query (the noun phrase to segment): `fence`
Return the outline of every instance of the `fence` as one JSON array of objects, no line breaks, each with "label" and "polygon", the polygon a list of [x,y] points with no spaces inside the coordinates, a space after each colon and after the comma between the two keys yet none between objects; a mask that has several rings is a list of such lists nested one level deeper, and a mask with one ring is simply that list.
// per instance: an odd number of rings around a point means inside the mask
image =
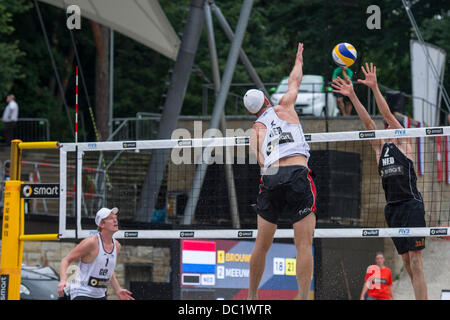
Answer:
[{"label": "fence", "polygon": [[[14,137],[21,140],[25,142],[38,141],[50,141],[50,125],[48,119],[44,118],[19,118],[16,124],[14,131]],[[2,140],[4,140],[3,134],[3,130],[1,130],[2,134]],[[4,124],[3,122],[0,122],[3,129]]]},{"label": "fence", "polygon": [[[225,110],[226,110],[226,114],[234,114],[232,115],[242,114],[242,110],[245,110],[242,100],[245,91],[255,87],[255,83],[232,83],[230,86],[230,92],[228,93]],[[214,85],[212,84],[202,84],[202,115],[211,114],[214,103],[215,96]],[[357,82],[353,82],[357,94],[361,101],[366,103],[366,106],[370,114],[375,115],[376,113],[376,105],[375,107],[373,96],[369,88]],[[307,94],[311,95],[311,98],[319,95],[324,92],[324,83],[312,82],[310,83],[301,83],[305,88],[305,101],[310,98]],[[314,116],[325,116],[321,109],[323,108],[324,102],[319,102],[315,99],[312,99],[306,103],[311,106],[314,111],[308,114]],[[328,109],[336,108],[336,99],[332,93],[331,81],[327,83],[326,91],[331,95],[328,99]],[[271,94],[275,93],[280,83],[269,82],[264,84]],[[339,113],[329,109],[328,115],[332,117],[336,116]],[[298,108],[295,109],[299,112],[302,107],[307,107],[304,103]],[[299,93],[304,93],[301,89]]]},{"label": "fence", "polygon": [[107,141],[135,140],[149,140],[156,139],[159,127],[159,123],[161,115],[152,113],[137,113],[136,117],[122,118],[113,118],[113,132]]}]

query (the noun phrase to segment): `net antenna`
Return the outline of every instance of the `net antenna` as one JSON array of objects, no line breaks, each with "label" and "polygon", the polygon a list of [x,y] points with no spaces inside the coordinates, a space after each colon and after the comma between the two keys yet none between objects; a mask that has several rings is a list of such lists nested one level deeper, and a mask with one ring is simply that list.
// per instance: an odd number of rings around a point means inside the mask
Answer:
[{"label": "net antenna", "polygon": [[[315,183],[318,189],[316,238],[414,237],[419,236],[447,236],[450,231],[449,205],[450,189],[448,176],[442,183],[437,177],[442,162],[437,161],[436,153],[446,149],[448,162],[448,149],[442,148],[442,140],[447,146],[450,136],[450,127],[428,127],[394,130],[355,131],[305,134],[311,148],[310,168],[316,173]],[[104,174],[110,177],[111,189],[103,189],[97,197],[103,197],[105,206],[119,206],[121,220],[133,221],[148,160],[155,154],[155,150],[168,149],[171,154],[164,183],[168,191],[161,200],[160,210],[165,216],[159,221],[154,221],[143,228],[121,230],[115,234],[117,238],[166,239],[195,238],[233,239],[256,238],[256,215],[250,207],[255,203],[259,184],[259,166],[255,164],[233,164],[235,182],[237,190],[241,229],[233,228],[230,218],[230,210],[221,164],[212,163],[208,165],[205,183],[199,191],[200,197],[192,224],[183,224],[186,199],[180,196],[189,194],[195,172],[195,165],[191,161],[196,151],[208,148],[217,153],[225,148],[244,148],[249,153],[249,137],[243,136],[217,138],[152,140],[80,143],[66,143],[60,149],[60,233],[62,238],[84,238],[97,231],[91,228],[97,207],[86,203],[91,200],[82,196],[92,193],[89,175],[101,155],[107,159],[112,159]],[[418,175],[417,186],[424,199],[427,228],[386,228],[384,213],[385,200],[374,154],[367,140],[376,139],[395,139],[400,138],[424,138],[424,175]],[[292,225],[281,216],[281,223],[275,234],[276,238],[293,238]],[[76,212],[68,196],[68,180],[76,178]],[[66,216],[77,216],[77,227],[67,228]],[[75,178],[71,172],[75,162],[78,167]],[[412,139],[413,147],[417,148],[417,139]],[[134,225],[145,225],[134,220]],[[82,207],[85,218],[82,225]]]},{"label": "net antenna", "polygon": [[[76,66],[76,83],[75,102],[76,106],[75,111],[75,148],[77,156],[78,154],[78,66]],[[78,213],[78,209],[77,211],[77,223],[76,234],[76,238],[78,238],[78,231],[80,223],[79,217],[81,220],[81,218]],[[75,202],[75,207],[78,208],[78,197],[76,197]],[[75,183],[75,186],[77,190],[77,195],[78,193],[78,178]],[[75,166],[76,170],[77,173],[78,171],[78,161],[77,161]]]}]

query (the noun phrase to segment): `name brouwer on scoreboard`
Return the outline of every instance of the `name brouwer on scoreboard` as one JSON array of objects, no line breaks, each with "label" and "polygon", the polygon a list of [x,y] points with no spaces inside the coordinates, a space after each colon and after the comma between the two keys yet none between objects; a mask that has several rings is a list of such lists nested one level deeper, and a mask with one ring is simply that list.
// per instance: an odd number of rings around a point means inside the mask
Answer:
[{"label": "name brouwer on scoreboard", "polygon": [[48,184],[23,184],[21,188],[21,197],[24,198],[59,198],[59,184],[51,183]]}]

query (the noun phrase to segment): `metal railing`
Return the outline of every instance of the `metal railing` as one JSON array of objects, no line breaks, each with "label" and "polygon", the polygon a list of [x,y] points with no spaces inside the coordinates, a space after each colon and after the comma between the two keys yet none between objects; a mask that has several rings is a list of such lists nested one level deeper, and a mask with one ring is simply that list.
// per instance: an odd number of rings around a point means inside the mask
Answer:
[{"label": "metal railing", "polygon": [[[450,120],[448,117],[450,113],[442,107],[438,107],[437,101],[433,102],[429,101],[422,97],[415,96],[402,92],[397,91],[385,86],[381,84],[378,86],[386,93],[390,92],[401,93],[405,98],[405,111],[408,107],[413,111],[415,106],[421,106],[421,113],[418,117],[425,119],[423,125],[450,125]],[[376,109],[375,101],[373,103]],[[415,115],[410,115],[413,117]]]},{"label": "metal railing", "polygon": [[[113,132],[107,141],[134,140],[149,140],[157,138],[161,114],[145,112],[137,112],[136,117],[120,118],[113,118]],[[211,109],[215,99],[214,84],[202,84],[202,116],[189,116],[181,115],[178,120],[199,120],[208,119],[211,113]],[[375,116],[379,114],[374,95],[369,87],[354,81],[353,84],[359,99],[365,106],[370,115]],[[242,110],[245,110],[242,99],[242,93],[238,93],[229,91],[227,101],[227,118],[232,117],[238,117],[244,119],[248,114],[243,114]],[[421,101],[423,106],[429,106],[428,109],[437,108],[436,105],[422,98],[413,96],[403,93],[406,99],[404,109],[406,114],[406,109],[412,106],[413,100],[417,99]],[[328,117],[331,118],[338,114],[337,110],[336,99],[334,96],[328,96]],[[244,92],[249,88],[254,87],[254,83],[233,83],[230,88]],[[323,84],[317,84],[313,83],[311,93],[323,93],[324,89]],[[328,81],[325,91],[331,95],[331,81]],[[386,93],[394,90],[380,84],[380,88]],[[265,87],[275,87],[280,83],[265,83]],[[312,103],[312,115],[316,114],[313,99]],[[295,108],[300,113],[301,109],[306,106],[300,105]],[[444,113],[447,119],[448,113],[442,108],[438,111]],[[444,124],[449,122],[445,119]],[[251,115],[248,119],[252,120]],[[322,117],[325,115],[320,113]],[[333,98],[335,100],[330,102]]]},{"label": "metal railing", "polygon": [[[18,118],[14,132],[14,138],[19,139],[25,142],[38,141],[50,141],[50,125],[48,119],[44,118]],[[0,122],[1,129],[4,127],[4,123]],[[5,140],[3,136],[1,140]],[[3,134],[3,130],[0,131]]]},{"label": "metal railing", "polygon": [[113,132],[107,140],[110,141],[133,140],[147,140],[156,139],[159,127],[160,115],[156,114],[137,113],[137,117],[119,118],[114,118],[112,122],[113,124]]},{"label": "metal railing", "polygon": [[[243,104],[242,97],[246,90],[256,87],[254,83],[232,83],[230,86],[230,91],[228,94],[226,105],[227,114],[241,114],[245,109]],[[202,115],[206,115],[211,113],[211,109],[214,104],[215,95],[214,84],[202,84]],[[369,88],[365,90],[364,86],[357,82],[353,82],[358,95],[361,101],[366,101],[367,106],[370,114],[377,114],[372,112],[376,112],[376,108],[372,108],[371,97],[372,95]],[[324,83],[320,83],[316,82],[312,83],[301,83],[309,88],[308,93],[312,94],[312,95],[326,92],[332,94],[331,80],[324,89]],[[324,108],[322,104],[316,104],[314,98],[309,104],[312,108],[312,113],[309,109],[309,115],[314,116],[320,115],[324,116],[323,110],[316,110],[316,107]],[[333,117],[339,113],[329,109],[337,108],[336,99],[333,94],[332,96],[328,98],[329,117]],[[274,91],[280,83],[278,82],[263,83],[266,88],[272,88],[268,91],[272,94],[275,93]],[[299,113],[300,109],[305,106],[301,105],[296,108]],[[233,89],[240,92],[233,92]]]}]

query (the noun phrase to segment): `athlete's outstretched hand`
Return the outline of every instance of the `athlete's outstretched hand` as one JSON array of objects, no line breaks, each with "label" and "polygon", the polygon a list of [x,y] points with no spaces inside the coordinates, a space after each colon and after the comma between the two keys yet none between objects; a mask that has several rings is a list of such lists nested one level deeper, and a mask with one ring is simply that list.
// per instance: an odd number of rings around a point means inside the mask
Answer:
[{"label": "athlete's outstretched hand", "polygon": [[300,62],[303,66],[303,43],[299,43],[298,46],[297,55],[296,53],[296,58],[297,62]]},{"label": "athlete's outstretched hand", "polygon": [[59,296],[62,297],[64,297],[64,289],[68,287],[67,281],[63,281],[65,280],[61,281],[60,282],[57,287],[57,291]]},{"label": "athlete's outstretched hand", "polygon": [[129,291],[125,289],[121,289],[117,291],[116,294],[120,300],[136,300],[130,295],[133,294]]},{"label": "athlete's outstretched hand", "polygon": [[349,97],[354,91],[353,86],[351,81],[346,81],[339,77],[333,79],[333,83],[331,85],[332,87],[336,89],[337,90],[333,90],[333,92],[342,94],[343,95]]},{"label": "athlete's outstretched hand", "polygon": [[357,80],[358,82],[363,84],[366,85],[372,89],[376,87],[377,85],[376,66],[375,67],[371,61],[370,66],[370,68],[368,64],[369,63],[365,63],[365,69],[364,66],[360,66],[364,74],[365,78],[364,80],[360,79]]}]

